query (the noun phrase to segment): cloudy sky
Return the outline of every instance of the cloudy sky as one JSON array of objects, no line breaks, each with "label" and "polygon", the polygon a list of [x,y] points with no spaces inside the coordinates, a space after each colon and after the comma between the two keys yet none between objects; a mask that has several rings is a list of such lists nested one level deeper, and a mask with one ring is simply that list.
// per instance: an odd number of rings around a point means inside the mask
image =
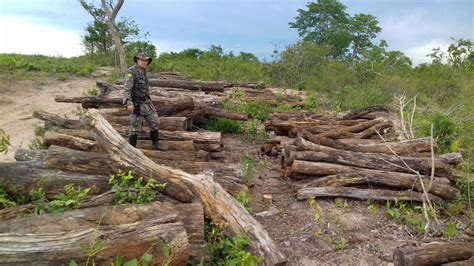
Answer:
[{"label": "cloudy sky", "polygon": [[[135,20],[142,29],[150,33],[150,40],[156,45],[159,52],[177,51],[191,47],[206,49],[213,44],[222,46],[224,50],[236,53],[242,51],[251,52],[263,59],[270,59],[270,55],[274,49],[281,50],[299,39],[296,30],[289,28],[288,24],[297,14],[296,9],[305,7],[308,1],[292,0],[126,0],[118,16],[128,16]],[[427,60],[426,54],[436,47],[446,48],[451,41],[450,37],[474,39],[474,0],[342,0],[349,14],[364,13],[376,16],[383,30],[377,39],[385,39],[389,45],[389,49],[402,51],[414,60],[416,64]],[[76,0],[0,0],[0,53],[19,53],[73,56],[82,54],[81,35],[85,26],[91,19]],[[100,1],[94,0],[97,5]]]}]

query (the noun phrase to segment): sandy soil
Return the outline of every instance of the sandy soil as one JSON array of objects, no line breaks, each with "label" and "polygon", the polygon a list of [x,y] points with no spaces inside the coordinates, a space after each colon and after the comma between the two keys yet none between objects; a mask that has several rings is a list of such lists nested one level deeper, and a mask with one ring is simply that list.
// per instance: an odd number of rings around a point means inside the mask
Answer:
[{"label": "sandy soil", "polygon": [[16,81],[14,77],[4,74],[0,74],[0,127],[10,136],[11,144],[9,151],[6,155],[0,153],[0,161],[13,161],[14,152],[19,148],[27,148],[31,141],[35,137],[34,130],[36,124],[43,124],[38,120],[32,117],[32,113],[36,110],[42,110],[54,113],[60,115],[64,115],[71,118],[76,117],[75,112],[80,105],[76,104],[62,103],[56,103],[54,99],[57,95],[77,96],[81,96],[85,89],[95,87],[96,77],[81,77],[69,76],[68,81],[59,81],[57,76],[47,76],[41,77],[36,75],[31,79],[20,78]]}]

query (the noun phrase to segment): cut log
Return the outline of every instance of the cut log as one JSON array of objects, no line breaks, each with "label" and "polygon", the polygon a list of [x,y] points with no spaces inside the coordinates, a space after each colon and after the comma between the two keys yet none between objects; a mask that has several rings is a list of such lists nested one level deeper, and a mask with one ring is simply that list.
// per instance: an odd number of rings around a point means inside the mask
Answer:
[{"label": "cut log", "polygon": [[393,254],[393,262],[395,266],[418,266],[439,265],[451,262],[466,260],[474,256],[474,242],[462,243],[442,243],[436,242],[414,247],[410,246],[396,249]]},{"label": "cut log", "polygon": [[64,186],[70,184],[84,188],[92,188],[89,194],[94,195],[104,193],[112,188],[108,181],[108,175],[94,174],[86,174],[55,169],[48,169],[45,163],[32,161],[34,162],[0,162],[0,168],[2,172],[0,176],[0,183],[2,183],[9,194],[16,196],[30,196],[30,192],[34,189],[38,189],[43,176],[45,181],[43,185],[43,190],[47,198],[51,199],[56,195],[64,192]]},{"label": "cut log", "polygon": [[41,120],[45,121],[45,128],[57,127],[73,129],[81,129],[82,125],[80,124],[79,120],[73,119],[69,119],[50,113],[43,111],[34,111],[33,113],[33,117]]},{"label": "cut log", "polygon": [[391,111],[386,107],[384,106],[371,106],[369,107],[368,107],[351,112],[343,116],[342,119],[348,120],[353,119],[357,119],[367,115],[373,112],[382,112],[387,113]]},{"label": "cut log", "polygon": [[[305,186],[308,187],[319,187],[330,186],[334,187],[367,185],[370,186],[383,186],[404,189],[412,189],[416,191],[423,192],[418,175],[381,171],[360,169],[349,173],[344,173],[335,175],[331,175],[316,179]],[[428,192],[450,201],[460,194],[459,190],[437,178],[434,178],[431,188]],[[425,187],[427,189],[430,182],[430,177],[426,176],[421,176]]]},{"label": "cut log", "polygon": [[232,112],[222,109],[212,107],[208,106],[204,106],[202,107],[203,111],[202,110],[203,114],[209,115],[211,116],[227,118],[233,120],[247,121],[248,120],[248,116],[247,114]]},{"label": "cut log", "polygon": [[170,151],[162,152],[164,151],[146,150],[142,150],[143,153],[148,157],[152,159],[167,160],[180,162],[185,161],[193,161],[206,162],[210,160],[210,153],[202,150],[194,151]]},{"label": "cut log", "polygon": [[[305,188],[297,190],[297,200],[305,200],[310,198],[327,197],[342,197],[353,198],[361,200],[366,200],[370,199],[384,201],[388,200],[393,201],[397,200],[400,201],[423,201],[423,193],[411,191],[395,191],[391,190],[371,189],[366,189],[350,187],[313,187],[311,188]],[[431,201],[439,203],[443,202],[441,198],[430,194],[428,194]]]},{"label": "cut log", "polygon": [[147,178],[155,178],[160,182],[166,182],[167,184],[164,193],[183,202],[189,202],[197,197],[202,202],[206,215],[219,227],[228,235],[236,235],[245,231],[249,237],[251,250],[259,256],[263,257],[266,264],[273,265],[281,265],[286,263],[286,258],[280,251],[260,224],[239,203],[208,175],[192,175],[177,169],[158,165],[152,161],[142,153],[128,144],[107,122],[96,110],[89,110],[85,115],[85,123],[95,134],[99,143],[110,155],[117,168],[123,168],[134,169],[135,172]]},{"label": "cut log", "polygon": [[[377,144],[359,145],[349,145],[333,139],[318,136],[313,134],[306,130],[301,130],[299,133],[300,137],[302,137],[307,140],[313,143],[336,149],[360,152],[372,153],[376,153],[393,154],[391,150],[386,146],[388,146],[399,155],[413,156],[418,153],[429,152],[431,149],[431,145],[430,138],[422,138],[413,140],[396,142],[381,143]],[[436,144],[434,147],[436,151]]]},{"label": "cut log", "polygon": [[[195,149],[194,143],[193,140],[177,141],[161,140],[163,141],[159,141],[160,145],[161,145],[168,150],[173,151],[194,151],[199,149]],[[137,147],[137,148],[147,150],[153,150],[153,147],[151,146],[152,142],[149,140],[138,140]]]},{"label": "cut log", "polygon": [[[400,172],[414,173],[404,165],[405,164],[412,169],[417,171],[422,174],[426,175],[430,175],[432,170],[432,158],[402,157],[398,157],[394,155],[371,153],[365,153],[336,150],[321,150],[319,151],[296,151],[291,153],[288,159],[289,166],[295,160],[318,162],[336,163],[364,168]],[[447,164],[441,159],[435,158],[434,163],[435,176],[440,176],[447,177],[454,180],[458,177],[456,172],[453,170],[451,165]]]},{"label": "cut log", "polygon": [[[55,99],[56,102],[81,103],[84,108],[121,108],[126,111],[122,104],[123,98],[121,97],[101,97],[93,96],[73,97],[57,96]],[[185,110],[194,108],[193,98],[189,97],[171,98],[155,96],[151,96],[151,99],[159,115],[169,115]]]},{"label": "cut log", "polygon": [[173,248],[173,260],[172,265],[185,265],[189,259],[189,246],[186,231],[182,223],[178,221],[176,212],[170,212],[161,208],[160,204],[153,203],[148,205],[130,205],[88,208],[59,214],[40,216],[34,219],[28,217],[0,222],[0,264],[17,265],[67,265],[72,259],[82,265],[87,259],[80,245],[94,245],[99,238],[105,248],[94,256],[95,263],[104,265],[116,260],[117,255],[121,255],[125,261],[141,257],[147,249],[153,256],[151,264],[161,264],[166,260],[162,251],[166,243]]},{"label": "cut log", "polygon": [[[159,118],[159,129],[169,131],[186,131],[190,129],[192,125],[191,119],[186,117],[164,117],[164,116]],[[125,126],[130,126],[130,116],[114,116],[108,115],[104,117],[114,126],[118,125]]]},{"label": "cut log", "polygon": [[[176,88],[180,88],[190,90],[196,90],[210,92],[224,92],[224,82],[215,82],[193,81],[186,80],[166,79],[156,79],[152,78],[154,79],[149,79],[149,85],[153,87],[161,87]],[[123,85],[123,81],[118,84]]]},{"label": "cut log", "polygon": [[90,140],[63,134],[58,133],[50,131],[46,131],[44,135],[43,140],[44,145],[48,146],[53,145],[65,147],[81,151],[100,151],[100,148],[97,146],[95,141]]}]

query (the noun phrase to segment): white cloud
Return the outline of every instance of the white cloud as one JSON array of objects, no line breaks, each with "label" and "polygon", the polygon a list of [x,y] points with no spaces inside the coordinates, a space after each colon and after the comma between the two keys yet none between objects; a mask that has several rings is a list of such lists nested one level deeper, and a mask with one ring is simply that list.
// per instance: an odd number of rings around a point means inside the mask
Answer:
[{"label": "white cloud", "polygon": [[449,47],[450,43],[446,41],[435,40],[431,40],[431,41],[426,42],[408,49],[404,52],[407,56],[411,58],[415,66],[422,63],[431,62],[431,57],[430,59],[427,55],[433,52],[432,49],[440,47],[442,52],[446,52],[447,48]]},{"label": "white cloud", "polygon": [[25,21],[10,17],[0,16],[0,53],[43,54],[41,55],[60,56],[69,57],[83,54],[83,49],[81,43],[81,38],[79,33],[57,29]]}]

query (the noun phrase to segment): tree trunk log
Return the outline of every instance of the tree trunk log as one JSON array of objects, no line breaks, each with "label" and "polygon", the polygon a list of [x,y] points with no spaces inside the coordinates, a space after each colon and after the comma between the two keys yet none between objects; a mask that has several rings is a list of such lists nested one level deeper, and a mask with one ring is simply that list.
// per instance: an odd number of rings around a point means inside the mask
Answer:
[{"label": "tree trunk log", "polygon": [[104,249],[95,255],[94,260],[97,264],[105,264],[115,260],[117,255],[122,255],[125,261],[140,257],[150,248],[150,252],[153,256],[152,265],[160,264],[166,259],[163,255],[163,247],[167,244],[173,247],[175,252],[172,265],[182,265],[187,263],[189,259],[189,246],[185,229],[182,223],[178,221],[176,212],[169,212],[160,207],[160,203],[146,205],[129,205],[106,207],[99,207],[77,210],[60,214],[40,216],[34,219],[28,217],[0,222],[0,264],[17,265],[41,265],[62,264],[67,265],[72,259],[80,264],[85,263],[86,257],[80,247],[81,243],[87,247],[94,244],[99,238],[104,244]]},{"label": "tree trunk log", "polygon": [[[56,102],[81,103],[84,108],[122,108],[126,111],[122,104],[123,98],[121,97],[101,97],[93,96],[73,97],[57,96],[55,99]],[[171,115],[178,112],[189,109],[193,109],[194,105],[192,97],[170,98],[165,97],[151,96],[151,99],[159,115]]]},{"label": "tree trunk log", "polygon": [[242,113],[232,112],[222,109],[212,107],[208,106],[203,106],[202,109],[203,109],[203,113],[212,116],[225,118],[233,120],[247,121],[248,119],[248,115]]},{"label": "tree trunk log", "polygon": [[394,251],[393,260],[395,266],[418,266],[439,265],[451,262],[466,260],[474,256],[474,242],[469,242],[467,243],[430,243],[423,246],[398,248]]},{"label": "tree trunk log", "polygon": [[373,112],[383,112],[388,113],[389,111],[390,110],[386,107],[384,106],[371,106],[369,107],[368,107],[351,112],[343,116],[342,119],[349,120],[357,119],[367,115]]},{"label": "tree trunk log", "polygon": [[48,169],[46,163],[32,161],[30,162],[0,162],[0,168],[2,172],[0,176],[0,181],[5,187],[8,193],[17,196],[25,196],[29,197],[32,190],[38,188],[42,177],[46,179],[43,188],[47,198],[51,199],[56,195],[64,192],[64,186],[70,184],[84,188],[92,187],[90,194],[95,195],[103,193],[110,190],[111,186],[108,182],[108,175],[102,174],[85,174],[81,173],[55,169]]},{"label": "tree trunk log", "polygon": [[[414,155],[418,153],[429,152],[431,148],[430,138],[422,138],[413,140],[396,142],[392,142],[376,144],[358,145],[349,145],[336,140],[318,136],[307,131],[307,130],[303,130],[299,132],[300,136],[309,141],[313,143],[336,149],[352,151],[359,152],[372,153],[376,153],[393,154],[391,150],[386,146],[388,146],[399,155],[416,157]],[[433,148],[436,150],[436,143]]]},{"label": "tree trunk log", "polygon": [[[180,80],[172,79],[174,80],[166,79],[149,79],[149,85],[153,87],[179,88],[189,90],[193,90],[211,92],[224,92],[224,82],[210,82],[198,81]],[[123,82],[118,83],[123,85]]]},{"label": "tree trunk log", "polygon": [[280,265],[286,263],[286,258],[278,249],[262,226],[230,195],[217,183],[213,181],[211,176],[205,175],[195,175],[189,174],[180,170],[159,165],[155,163],[138,150],[132,147],[116,132],[111,127],[104,118],[101,117],[97,110],[89,110],[85,115],[85,121],[87,125],[95,134],[100,145],[109,153],[117,168],[126,168],[133,169],[138,174],[148,178],[155,178],[160,182],[166,182],[167,184],[164,193],[183,202],[189,202],[197,197],[203,204],[207,216],[228,235],[235,235],[246,231],[250,239],[250,248],[259,255],[263,257],[266,264],[275,265]]},{"label": "tree trunk log", "polygon": [[[370,199],[384,201],[388,200],[393,201],[397,200],[408,201],[423,201],[423,194],[419,192],[409,191],[397,191],[389,190],[371,189],[367,189],[348,187],[315,187],[311,188],[298,189],[297,193],[297,200],[304,200],[309,198],[326,197],[342,197],[353,198],[361,200],[366,200]],[[431,201],[441,203],[442,199],[434,195],[428,194]]]},{"label": "tree trunk log", "polygon": [[[162,140],[158,143],[168,150],[173,151],[195,151],[194,141],[192,140],[178,141]],[[147,150],[152,150],[155,149],[151,146],[152,142],[149,140],[138,140],[137,147],[137,148]]]},{"label": "tree trunk log", "polygon": [[[412,189],[421,192],[423,191],[418,175],[390,172],[359,169],[353,172],[327,176],[318,178],[306,185],[306,187],[319,187],[330,186],[334,187],[353,186],[374,186],[372,185],[406,189]],[[460,194],[459,190],[446,183],[435,178],[433,181],[431,188],[428,192],[450,201]],[[422,176],[425,189],[427,189],[431,178],[427,176]]]},{"label": "tree trunk log", "polygon": [[[192,125],[191,119],[186,117],[159,117],[159,129],[169,131],[186,131],[190,129]],[[130,116],[116,116],[108,115],[104,117],[114,126],[118,125],[123,126],[130,126]]]},{"label": "tree trunk log", "polygon": [[[398,158],[397,156],[384,154],[351,152],[352,151],[330,150],[332,151],[325,150],[327,151],[296,151],[291,153],[288,159],[289,166],[295,160],[299,160],[317,162],[337,163],[347,165],[364,168],[389,171],[413,173],[412,171],[405,166],[405,163],[411,168],[425,175],[431,175],[432,167],[432,158],[402,157]],[[442,159],[435,158],[434,162],[435,176],[443,176],[452,179],[456,179],[456,174],[453,170],[451,165],[447,164]]]},{"label": "tree trunk log", "polygon": [[33,117],[41,120],[45,121],[45,128],[50,128],[53,126],[64,128],[73,129],[81,129],[82,125],[80,124],[79,120],[71,119],[64,118],[54,114],[43,111],[34,111],[33,113]]},{"label": "tree trunk log", "polygon": [[95,141],[90,140],[63,134],[59,134],[51,131],[47,131],[44,135],[43,140],[44,145],[48,146],[53,145],[65,147],[81,151],[100,151],[100,148],[97,146]]}]

